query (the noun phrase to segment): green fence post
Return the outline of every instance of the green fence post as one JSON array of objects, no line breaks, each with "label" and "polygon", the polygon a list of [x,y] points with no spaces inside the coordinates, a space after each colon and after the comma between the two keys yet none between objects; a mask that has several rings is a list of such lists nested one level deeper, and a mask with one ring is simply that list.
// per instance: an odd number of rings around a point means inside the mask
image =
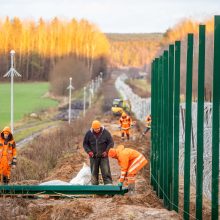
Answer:
[{"label": "green fence post", "polygon": [[[152,185],[154,190],[155,190],[154,173],[155,170],[154,165],[155,146],[154,137],[154,129],[152,129],[151,132],[151,154],[150,163],[151,171],[150,169],[151,181],[151,185]],[[151,108],[152,116],[154,117],[155,110],[154,108],[155,96],[154,91],[155,87],[154,86],[155,70],[155,59],[152,63],[151,68]],[[152,128],[154,127],[152,122]]]},{"label": "green fence post", "polygon": [[155,63],[154,74],[155,74],[154,79],[154,113],[154,120],[152,117],[152,126],[153,126],[151,131],[155,130],[154,135],[154,180],[155,188],[154,188],[157,193],[158,191],[157,179],[158,161],[158,156],[157,158],[158,150],[157,142],[158,136],[157,124],[158,116],[158,110],[157,112],[158,104],[158,86],[157,87],[158,79],[158,58],[155,59]]},{"label": "green fence post", "polygon": [[163,177],[164,173],[163,160],[163,140],[162,136],[163,132],[163,95],[163,56],[160,57],[159,74],[159,82],[158,86],[159,90],[159,111],[160,109],[159,116],[159,133],[158,131],[159,137],[158,136],[159,141],[159,145],[158,143],[159,151],[159,181],[160,187],[159,194],[159,198],[163,199]]},{"label": "green fence post", "polygon": [[192,108],[192,80],[193,60],[193,34],[188,34],[188,38],[187,57],[187,62],[186,83],[186,105],[185,126],[185,148],[184,155],[185,153],[184,162],[184,213],[183,215],[185,220],[188,220],[189,218],[190,197],[190,165],[191,145],[191,136],[192,118],[191,114]]},{"label": "green fence post", "polygon": [[[172,168],[173,160],[173,106],[173,98],[174,90],[173,92],[174,78],[174,45],[169,45],[169,68],[168,87],[168,109],[169,107],[168,118],[169,122],[168,123],[168,146],[167,151],[168,159],[167,157],[168,165],[168,190],[167,192],[169,200],[172,201],[172,191],[173,185],[172,187],[173,171],[173,166]],[[168,206],[169,204],[168,208],[169,210],[173,209],[169,201]]]},{"label": "green fence post", "polygon": [[164,82],[163,91],[163,132],[162,131],[163,139],[163,155],[164,173],[164,183],[163,187],[164,193],[164,205],[167,209],[169,205],[168,197],[168,69],[169,71],[168,62],[169,57],[168,52],[167,50],[164,51],[163,62],[163,78],[164,76],[163,84]]},{"label": "green fence post", "polygon": [[214,44],[214,58],[213,79],[213,101],[212,122],[212,215],[212,219],[214,220],[218,219],[218,206],[219,178],[219,131],[220,99],[220,46],[220,16],[215,16],[215,23]]},{"label": "green fence post", "polygon": [[158,162],[158,119],[159,121],[158,114],[158,108],[159,104],[158,91],[158,70],[159,60],[157,57],[155,60],[155,68],[154,75],[155,73],[154,82],[154,112],[150,112],[153,114],[152,119],[152,131],[150,132],[154,132],[154,144],[155,148],[154,163],[154,176],[155,186],[155,190],[158,196],[158,167],[159,169]]},{"label": "green fence post", "polygon": [[160,107],[161,103],[160,94],[161,88],[157,85],[160,85],[160,64],[160,58],[158,58],[157,63],[157,79],[156,83],[157,87],[156,86],[157,102],[157,107],[156,113],[157,111],[156,125],[157,129],[156,144],[157,145],[156,148],[157,153],[156,154],[157,168],[156,172],[157,180],[156,178],[157,184],[157,196],[160,197],[160,186],[159,188],[160,180]]},{"label": "green fence post", "polygon": [[196,218],[200,220],[202,219],[202,214],[203,182],[203,147],[204,141],[203,137],[204,127],[204,98],[205,76],[205,25],[200,25],[199,28],[199,50],[198,71],[198,94],[197,115],[197,154],[196,185]]},{"label": "green fence post", "polygon": [[175,67],[174,86],[174,152],[173,167],[174,171],[173,176],[173,200],[172,198],[173,204],[173,209],[177,212],[178,212],[179,200],[179,130],[180,102],[180,64],[181,46],[181,42],[176,40],[175,45]]}]

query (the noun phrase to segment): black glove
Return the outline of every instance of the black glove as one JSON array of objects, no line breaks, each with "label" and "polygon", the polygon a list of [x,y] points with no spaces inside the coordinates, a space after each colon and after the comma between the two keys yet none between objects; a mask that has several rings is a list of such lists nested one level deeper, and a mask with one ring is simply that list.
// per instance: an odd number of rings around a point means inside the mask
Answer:
[{"label": "black glove", "polygon": [[16,166],[17,162],[17,159],[15,158],[13,158],[11,165],[12,165]]}]

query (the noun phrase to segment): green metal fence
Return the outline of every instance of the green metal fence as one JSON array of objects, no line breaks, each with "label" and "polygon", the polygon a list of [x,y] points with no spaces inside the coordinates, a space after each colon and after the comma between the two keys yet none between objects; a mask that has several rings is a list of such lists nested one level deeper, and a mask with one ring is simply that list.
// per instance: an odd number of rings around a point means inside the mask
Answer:
[{"label": "green metal fence", "polygon": [[[179,202],[179,147],[180,111],[180,83],[181,85],[180,71],[181,41],[176,41],[174,45],[170,44],[168,50],[165,50],[160,57],[154,59],[152,63],[151,81],[152,87],[152,97],[151,101],[152,111],[152,124],[151,141],[152,145],[151,150],[151,183],[159,198],[163,199],[164,206],[170,210],[180,211]],[[213,220],[218,218],[219,182],[219,150],[220,90],[220,16],[215,16],[214,43],[214,57],[213,80],[212,103],[212,171],[212,186],[211,215]],[[203,176],[204,126],[204,104],[205,82],[205,25],[199,25],[199,32],[198,80],[197,111],[197,147],[196,176],[196,208],[195,219],[202,219],[203,197]],[[184,219],[190,219],[193,213],[190,213],[190,182],[191,178],[190,173],[192,121],[192,93],[193,63],[194,35],[189,32],[187,40],[187,52],[186,77],[185,124],[184,128],[185,132],[184,159],[184,182],[183,205],[181,209]]]}]

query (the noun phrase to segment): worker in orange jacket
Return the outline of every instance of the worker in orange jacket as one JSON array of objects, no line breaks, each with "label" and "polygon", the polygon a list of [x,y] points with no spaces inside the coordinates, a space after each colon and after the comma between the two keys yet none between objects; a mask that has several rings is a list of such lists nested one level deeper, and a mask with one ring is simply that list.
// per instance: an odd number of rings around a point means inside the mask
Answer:
[{"label": "worker in orange jacket", "polygon": [[0,181],[4,184],[8,184],[10,179],[11,169],[11,168],[15,168],[16,164],[16,146],[13,136],[9,127],[5,127],[2,131],[0,135]]},{"label": "worker in orange jacket", "polygon": [[132,120],[130,116],[129,116],[124,112],[123,112],[120,119],[119,118],[121,133],[121,139],[124,140],[126,134],[127,140],[129,140],[130,136],[130,129],[132,125]]},{"label": "worker in orange jacket", "polygon": [[148,162],[144,156],[142,154],[135,150],[129,148],[125,148],[124,145],[120,145],[116,148],[112,148],[110,149],[108,154],[109,156],[118,160],[118,163],[121,168],[121,174],[118,185],[121,186],[122,186],[124,182],[124,185],[128,185],[129,190],[132,192],[134,192],[135,188],[135,178],[138,171],[142,169]]},{"label": "worker in orange jacket", "polygon": [[149,115],[147,115],[145,120],[146,124],[145,131],[144,129],[143,135],[147,135],[146,134],[151,128],[151,123],[152,119],[151,118],[151,114]]}]

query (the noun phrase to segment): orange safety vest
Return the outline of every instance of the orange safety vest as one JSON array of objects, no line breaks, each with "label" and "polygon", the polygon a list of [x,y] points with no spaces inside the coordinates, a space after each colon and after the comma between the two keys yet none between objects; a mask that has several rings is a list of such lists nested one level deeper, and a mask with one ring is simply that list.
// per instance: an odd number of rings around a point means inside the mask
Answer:
[{"label": "orange safety vest", "polygon": [[121,128],[125,128],[126,129],[130,128],[130,127],[132,123],[132,121],[130,117],[128,116],[124,117],[126,118],[121,117],[119,121],[120,121]]},{"label": "orange safety vest", "polygon": [[[7,127],[5,128],[4,128],[0,135],[0,174],[7,175],[9,176],[10,174],[10,166],[13,160],[16,161],[16,153],[17,155],[16,149],[15,140],[14,142],[13,136],[9,128]],[[5,131],[9,132],[10,136],[10,140],[8,141],[7,142],[4,138],[4,131]]]},{"label": "orange safety vest", "polygon": [[7,143],[6,144],[4,140],[2,141],[1,139],[0,144],[0,162],[1,164],[2,157],[6,156],[9,164],[11,164],[13,157],[16,157],[16,151],[15,144],[14,140],[10,141]]},{"label": "orange safety vest", "polygon": [[135,150],[129,148],[125,148],[123,147],[125,146],[121,145],[117,148],[116,149],[116,157],[114,158],[118,159],[118,163],[121,168],[121,175],[119,181],[122,182],[123,182],[126,176],[132,175],[136,175],[138,171],[142,169],[148,162],[144,156],[142,154]]}]

